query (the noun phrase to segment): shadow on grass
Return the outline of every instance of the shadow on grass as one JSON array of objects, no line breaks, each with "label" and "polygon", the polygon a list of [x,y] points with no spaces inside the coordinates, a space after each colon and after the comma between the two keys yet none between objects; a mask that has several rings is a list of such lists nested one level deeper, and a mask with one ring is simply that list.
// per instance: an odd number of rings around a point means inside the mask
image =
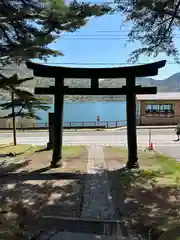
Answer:
[{"label": "shadow on grass", "polygon": [[153,239],[157,239],[162,232],[161,226],[166,225],[170,226],[174,220],[178,220],[179,216],[178,210],[180,206],[180,200],[179,189],[178,184],[169,186],[157,184],[157,178],[163,177],[164,173],[159,171],[139,170],[133,170],[123,171],[120,169],[108,173],[113,200],[116,211],[121,213],[118,215],[121,217],[123,216],[131,227],[134,232],[138,231],[140,233],[147,236],[150,229],[154,229],[152,232]]},{"label": "shadow on grass", "polygon": [[0,178],[9,173],[11,173],[17,171],[17,170],[22,168],[23,167],[27,166],[29,164],[30,160],[25,160],[27,161],[24,161],[20,163],[11,163],[7,165],[6,166],[5,162],[1,163],[0,166]]},{"label": "shadow on grass", "polygon": [[17,180],[22,181],[30,181],[28,180],[34,181],[38,181],[55,180],[74,180],[79,179],[87,175],[85,174],[78,173],[64,172],[45,172],[48,171],[48,168],[45,169],[47,170],[43,169],[37,170],[29,172],[16,173],[12,173],[4,174],[3,177],[4,179],[8,177],[8,181],[12,183],[14,182],[14,184]]},{"label": "shadow on grass", "polygon": [[[14,173],[9,171],[8,174],[3,175],[0,180],[0,186],[1,206],[5,206],[3,211],[5,216],[6,211],[16,215],[16,223],[21,227],[21,231],[27,230],[29,232],[34,232],[38,230],[46,229],[56,231],[83,232],[85,233],[102,234],[106,231],[110,235],[117,232],[118,227],[116,221],[108,225],[102,221],[101,223],[95,222],[91,219],[84,222],[81,220],[72,220],[72,218],[81,216],[84,198],[84,185],[86,178],[91,179],[92,175],[90,174],[64,173],[62,172],[48,173],[49,168],[42,168],[35,171],[23,173]],[[13,221],[10,214],[8,216],[9,221]],[[52,217],[50,216],[61,217],[61,219]],[[70,219],[62,219],[65,217],[70,217]],[[48,218],[40,218],[43,216],[50,217]],[[124,230],[122,224],[121,226],[122,230]],[[96,185],[99,189],[101,186]],[[107,229],[105,230],[105,225]]]},{"label": "shadow on grass", "polygon": [[35,153],[45,152],[53,150],[48,148],[48,147],[44,148],[43,148],[35,151]]},{"label": "shadow on grass", "polygon": [[[14,169],[9,167],[9,169],[3,169],[4,173],[0,180],[0,204],[2,211],[8,222],[13,222],[14,215],[15,213],[17,225],[21,226],[21,230],[26,230],[31,232],[46,228],[41,217],[45,215],[69,217],[80,217],[84,191],[85,174],[67,173],[44,173],[50,169],[44,168],[35,171],[23,173],[13,173]],[[52,225],[50,219],[48,223],[50,228],[58,229],[60,230],[62,224],[57,221],[56,226]],[[67,221],[64,228],[72,228]],[[23,166],[19,164],[15,164],[17,170]],[[2,222],[0,222],[1,230],[2,228]],[[1,164],[1,170],[4,168]]]},{"label": "shadow on grass", "polygon": [[[82,222],[76,223],[68,220],[63,222],[62,220],[48,219],[48,227],[44,225],[44,221],[39,217],[46,215],[68,217],[78,217],[81,215],[84,191],[84,183],[87,175],[85,174],[58,172],[48,172],[49,168],[42,168],[31,172],[13,173],[14,169],[10,169],[1,177],[0,186],[1,206],[5,206],[11,212],[17,215],[17,221],[23,229],[27,229],[31,231],[44,228],[51,229],[78,231],[79,230],[83,231]],[[156,187],[156,177],[161,175],[162,173],[151,171],[134,170],[128,171],[124,169],[117,169],[119,170],[107,171],[112,197],[116,212],[115,219],[120,219],[124,218],[129,224],[134,231],[147,235],[149,230],[160,224],[164,223],[167,218],[178,218],[177,208],[179,203],[178,190],[178,186],[166,187]],[[128,233],[125,227],[121,225],[124,235]],[[22,167],[22,165],[15,164],[16,170]],[[96,226],[93,232],[96,233],[98,227]],[[92,231],[92,226],[86,231]],[[159,234],[159,232],[154,232],[154,236]],[[173,201],[170,196],[174,197]],[[4,167],[1,165],[1,169]]]},{"label": "shadow on grass", "polygon": [[24,152],[15,153],[11,152],[3,154],[0,154],[0,158],[14,157],[24,154]]}]

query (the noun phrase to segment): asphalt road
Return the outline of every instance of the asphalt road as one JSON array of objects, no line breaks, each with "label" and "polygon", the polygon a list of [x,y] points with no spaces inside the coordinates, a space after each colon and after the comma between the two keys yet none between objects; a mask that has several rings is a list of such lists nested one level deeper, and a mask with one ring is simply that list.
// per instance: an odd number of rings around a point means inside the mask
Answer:
[{"label": "asphalt road", "polygon": [[[63,137],[63,145],[84,145],[95,144],[102,145],[127,146],[127,132],[125,128],[124,130],[112,131],[94,131],[84,132],[80,131],[74,132],[64,132]],[[176,139],[175,132],[171,129],[152,129],[151,132],[151,140],[155,146],[161,146],[178,145],[180,143],[172,141]],[[28,144],[36,144],[43,145],[48,142],[48,132],[18,132],[17,135],[17,142],[23,144],[21,143]],[[137,129],[137,137],[138,145],[141,146],[147,147],[149,143],[149,129]],[[12,133],[8,132],[0,132],[0,143],[12,142]]]}]

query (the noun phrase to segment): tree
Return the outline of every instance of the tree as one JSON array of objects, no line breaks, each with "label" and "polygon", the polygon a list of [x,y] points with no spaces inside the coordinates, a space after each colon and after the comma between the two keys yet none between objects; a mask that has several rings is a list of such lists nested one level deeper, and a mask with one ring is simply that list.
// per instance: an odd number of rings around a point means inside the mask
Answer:
[{"label": "tree", "polygon": [[[59,51],[53,50],[48,47],[49,44],[59,37],[64,31],[68,32],[72,32],[85,25],[91,16],[100,16],[112,10],[106,5],[102,5],[83,3],[79,3],[75,1],[71,2],[69,5],[65,5],[64,1],[58,0],[1,0],[0,3],[0,65],[6,65],[15,62],[19,63],[30,58],[37,58],[46,60],[48,56],[57,55],[63,55]],[[8,78],[0,73],[0,88],[14,92],[21,98],[31,101],[35,101],[35,97],[26,91],[16,90],[16,86],[25,81],[30,80],[33,78],[19,80],[16,74]]]},{"label": "tree", "polygon": [[20,62],[32,58],[47,59],[48,56],[53,55],[63,55],[59,52],[51,49],[47,46],[59,37],[64,31],[69,32],[73,32],[86,24],[90,17],[95,16],[100,16],[111,11],[111,9],[106,4],[101,5],[85,3],[80,3],[76,1],[71,2],[69,5],[65,5],[63,0],[0,0],[0,64],[6,65],[12,62]]},{"label": "tree", "polygon": [[139,40],[144,47],[137,49],[131,53],[130,61],[137,61],[141,54],[145,54],[149,56],[153,55],[156,57],[159,53],[164,52],[169,56],[173,56],[176,61],[179,62],[179,52],[175,44],[175,30],[180,30],[180,0],[130,0],[126,2],[126,4],[124,0],[117,0],[118,8],[125,14],[127,22],[132,22],[132,27],[128,35],[130,41]]},{"label": "tree", "polygon": [[18,86],[25,82],[33,79],[33,77],[29,78],[19,79],[17,74],[13,74],[13,75],[9,77],[3,76],[5,75],[0,74],[0,84],[1,88],[11,93],[11,101],[0,104],[1,110],[11,110],[11,113],[8,114],[2,117],[0,117],[0,119],[7,119],[12,118],[13,122],[13,135],[14,145],[16,145],[16,124],[15,119],[16,117],[27,118],[32,118],[37,120],[41,119],[36,115],[36,111],[39,110],[48,110],[49,108],[50,107],[46,104],[48,103],[42,99],[38,99],[31,93],[27,91],[20,88],[17,88]]},{"label": "tree", "polygon": [[6,115],[0,118],[1,119],[6,119],[14,117],[29,118],[27,119],[32,118],[37,120],[41,120],[41,118],[35,114],[37,110],[42,110],[47,111],[50,107],[48,106],[46,101],[42,99],[35,99],[35,98],[31,100],[22,99],[18,97],[17,97],[8,102],[0,104],[1,110],[11,110],[14,106],[15,110],[13,115],[13,113],[9,113]]}]

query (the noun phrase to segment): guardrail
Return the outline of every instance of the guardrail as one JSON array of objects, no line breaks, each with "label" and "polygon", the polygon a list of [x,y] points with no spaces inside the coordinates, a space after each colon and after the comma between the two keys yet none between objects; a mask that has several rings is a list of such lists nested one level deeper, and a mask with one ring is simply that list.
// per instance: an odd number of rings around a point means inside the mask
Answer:
[{"label": "guardrail", "polygon": [[[117,121],[84,121],[68,122],[64,122],[64,128],[90,128],[99,128],[99,126],[105,126],[105,128],[116,128],[126,126],[127,122],[126,120],[121,120]],[[40,122],[38,121],[34,123],[23,123],[17,122],[16,127],[16,129],[48,129],[49,125],[48,122]],[[4,123],[2,127],[0,124],[0,129],[3,130],[11,130],[12,128],[12,124],[7,124],[7,126],[4,126]]]},{"label": "guardrail", "polygon": [[94,127],[101,126],[105,126],[105,128],[115,128],[123,126],[125,126],[127,122],[125,121],[127,120],[122,120],[120,121],[98,121],[100,122],[95,121],[91,121],[75,122],[66,122],[64,123],[64,127],[75,127],[80,126],[85,128],[87,125],[87,127],[91,126]]}]

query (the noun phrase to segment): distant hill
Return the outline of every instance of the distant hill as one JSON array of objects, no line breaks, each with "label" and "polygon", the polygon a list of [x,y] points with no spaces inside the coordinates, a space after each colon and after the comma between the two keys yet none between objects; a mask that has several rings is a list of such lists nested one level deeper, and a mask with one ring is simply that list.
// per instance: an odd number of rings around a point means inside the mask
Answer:
[{"label": "distant hill", "polygon": [[[136,78],[136,85],[148,86],[150,87],[154,86],[158,88],[158,92],[179,92],[180,90],[180,73],[177,73],[168,78],[163,80],[155,80],[152,78]],[[123,79],[122,78],[119,82],[119,79],[114,79],[116,80],[105,80],[101,83],[103,87],[116,87],[121,86],[125,84],[125,80]]]},{"label": "distant hill", "polygon": [[[166,79],[162,80],[155,80],[152,78],[137,78],[136,81],[136,85],[149,86],[155,86],[158,88],[158,92],[180,92],[180,72],[179,72]],[[14,73],[17,72],[19,76],[23,78],[28,76],[32,76],[33,75],[31,70],[27,68],[23,63],[19,66],[12,64],[3,69],[1,67],[0,72],[5,75],[10,76]],[[54,85],[54,79],[46,78],[35,77],[34,79],[23,84],[23,86],[24,86],[28,88],[32,91],[35,87],[42,86],[47,87],[51,85]],[[66,100],[108,100],[119,100],[124,98],[124,96],[67,96]],[[122,86],[125,85],[125,79],[106,79],[100,81],[100,87],[105,88],[105,87],[112,88],[112,87],[117,88]],[[90,80],[88,79],[66,79],[65,81],[65,85],[67,85],[71,87],[89,87],[90,85]],[[9,98],[7,93],[1,91],[0,94],[0,101],[5,100]]]}]

